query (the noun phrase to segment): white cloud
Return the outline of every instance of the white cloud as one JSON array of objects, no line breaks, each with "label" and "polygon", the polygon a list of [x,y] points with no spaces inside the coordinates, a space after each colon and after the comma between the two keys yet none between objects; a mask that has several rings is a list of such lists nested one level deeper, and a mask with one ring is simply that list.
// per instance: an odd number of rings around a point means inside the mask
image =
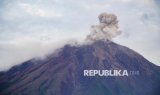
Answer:
[{"label": "white cloud", "polygon": [[24,10],[25,11],[29,14],[32,15],[44,17],[53,18],[57,18],[65,16],[64,15],[64,14],[56,12],[55,10],[45,10],[35,5],[28,4],[24,3],[19,3],[18,6],[22,7]]},{"label": "white cloud", "polygon": [[19,64],[23,62],[31,59],[37,57],[43,58],[47,55],[57,51],[57,49],[58,49],[62,47],[66,44],[70,43],[70,40],[78,41],[79,42],[83,40],[81,36],[80,38],[80,35],[75,33],[72,33],[72,35],[68,35],[68,33],[62,33],[64,32],[58,33],[55,32],[54,34],[49,34],[51,33],[45,34],[40,34],[39,37],[24,37],[26,36],[20,37],[18,39],[18,37],[11,41],[0,41],[0,59],[1,57],[0,66],[0,70],[6,70],[11,67],[15,65]]},{"label": "white cloud", "polygon": [[23,4],[17,4],[22,7],[27,11],[25,12],[27,12],[32,15],[43,16],[45,16],[45,12],[41,9],[36,7],[37,6],[28,5],[30,4],[21,3]]}]

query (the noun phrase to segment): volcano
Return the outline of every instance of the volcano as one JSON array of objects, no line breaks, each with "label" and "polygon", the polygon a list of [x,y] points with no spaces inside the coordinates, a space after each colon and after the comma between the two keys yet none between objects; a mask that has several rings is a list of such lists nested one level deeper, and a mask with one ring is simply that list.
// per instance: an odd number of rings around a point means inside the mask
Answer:
[{"label": "volcano", "polygon": [[[82,45],[78,45],[74,46],[69,44],[60,49],[58,54],[54,54],[49,55],[43,60],[32,59],[23,63],[20,65],[12,67],[9,71],[0,72],[0,95],[160,95],[160,67],[155,65],[136,52],[124,46],[119,45],[111,41],[97,41],[91,44]],[[84,70],[127,70],[129,75],[127,76],[84,76]]]}]

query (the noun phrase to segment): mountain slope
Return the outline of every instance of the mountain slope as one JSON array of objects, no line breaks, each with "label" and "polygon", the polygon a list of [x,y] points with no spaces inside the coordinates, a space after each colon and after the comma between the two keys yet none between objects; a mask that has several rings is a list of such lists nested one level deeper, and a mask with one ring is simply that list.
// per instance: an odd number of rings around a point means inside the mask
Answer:
[{"label": "mountain slope", "polygon": [[[13,67],[9,71],[0,73],[0,95],[160,95],[160,67],[156,66],[134,51],[126,47],[117,44],[110,41],[97,41],[92,44],[88,45],[77,46],[73,46],[67,45],[63,48],[61,50],[57,56],[53,54],[49,56],[43,60],[30,60],[26,62],[21,65]],[[137,71],[140,73],[136,75],[122,76],[110,76],[109,77],[103,76],[91,76],[93,77],[84,76],[83,73],[84,70],[95,70],[93,69],[100,70],[112,70],[116,69],[132,71]]]}]

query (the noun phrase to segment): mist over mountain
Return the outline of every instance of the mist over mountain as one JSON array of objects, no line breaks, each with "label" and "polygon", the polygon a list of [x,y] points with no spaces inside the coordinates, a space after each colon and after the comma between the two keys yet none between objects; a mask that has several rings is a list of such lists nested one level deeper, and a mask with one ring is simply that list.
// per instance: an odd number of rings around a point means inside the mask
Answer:
[{"label": "mist over mountain", "polygon": [[[128,47],[136,51],[153,63],[160,65],[160,58],[159,60],[160,52],[159,50],[160,46],[159,42],[160,40],[160,27],[159,29],[160,23],[160,14],[159,10],[160,10],[159,0],[100,0],[102,1],[96,0],[92,0],[92,2],[89,0],[82,1],[68,0],[8,0],[1,0],[0,7],[0,27],[0,71],[7,70],[13,66],[19,64],[28,60],[34,57],[38,57],[52,51],[55,47],[56,48],[64,42],[60,40],[67,40],[71,38],[82,38],[89,34],[89,28],[91,25],[96,26],[101,24],[97,18],[97,15],[102,12],[114,13],[117,17],[119,22],[119,29],[124,32],[119,36],[114,39],[114,43],[115,42]],[[93,29],[99,30],[99,28],[93,27]]]},{"label": "mist over mountain", "polygon": [[[49,54],[42,59],[33,58],[19,65],[13,66],[10,70],[6,71],[0,72],[0,95],[160,95],[160,67],[155,65],[136,52],[124,46],[122,46],[113,42],[112,39],[122,33],[118,28],[118,21],[116,15],[107,13],[103,13],[99,15],[99,24],[91,26],[92,31],[88,34],[84,42],[80,43],[73,41],[69,44],[62,46],[58,49],[53,48],[54,52]],[[99,74],[95,75],[93,74],[99,71],[103,71],[104,69],[106,74],[110,70],[114,71],[118,70],[123,71],[127,71],[126,76],[123,76],[119,73],[111,73],[106,76],[102,76]],[[91,72],[86,74],[85,71],[92,71]],[[42,51],[37,54],[44,53]],[[95,71],[92,70],[99,70]]]},{"label": "mist over mountain", "polygon": [[[32,59],[25,62],[20,65],[12,67],[9,71],[3,72],[0,73],[0,95],[160,95],[160,67],[157,66],[150,62],[142,56],[134,51],[126,47],[117,44],[109,40],[103,41],[100,40],[90,44],[76,46],[66,45],[59,51],[58,55],[53,54],[49,55],[46,59],[42,60],[38,60]],[[119,76],[95,76],[91,77],[83,75],[83,70],[95,70],[93,69],[102,70],[106,69],[111,70],[118,70],[139,71],[139,75]]]}]

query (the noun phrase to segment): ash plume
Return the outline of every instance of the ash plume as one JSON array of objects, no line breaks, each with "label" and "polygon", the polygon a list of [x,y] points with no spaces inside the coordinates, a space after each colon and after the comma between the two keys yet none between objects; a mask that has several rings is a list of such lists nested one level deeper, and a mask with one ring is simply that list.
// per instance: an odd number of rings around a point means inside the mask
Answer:
[{"label": "ash plume", "polygon": [[113,14],[106,13],[102,13],[98,16],[100,24],[98,25],[92,25],[91,28],[91,33],[88,35],[87,36],[86,41],[90,41],[103,40],[110,40],[118,35],[122,34],[121,33],[121,31],[119,31],[117,16]]}]

